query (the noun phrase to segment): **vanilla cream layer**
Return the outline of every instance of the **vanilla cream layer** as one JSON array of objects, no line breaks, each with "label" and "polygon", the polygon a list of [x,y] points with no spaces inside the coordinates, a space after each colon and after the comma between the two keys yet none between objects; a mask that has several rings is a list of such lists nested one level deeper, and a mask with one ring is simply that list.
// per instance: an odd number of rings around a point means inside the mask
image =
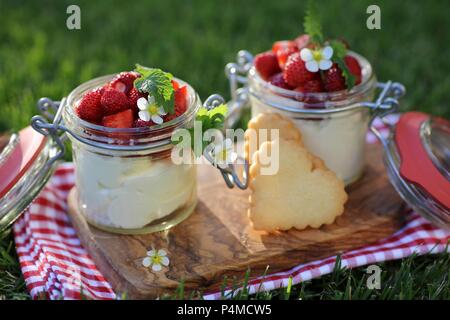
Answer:
[{"label": "vanilla cream layer", "polygon": [[76,183],[83,211],[89,220],[96,224],[114,228],[130,229],[141,228],[158,219],[165,217],[184,205],[196,195],[196,171],[194,165],[174,165],[170,159],[152,161],[147,157],[137,157],[129,158],[104,156],[80,149],[75,152],[76,176]]}]

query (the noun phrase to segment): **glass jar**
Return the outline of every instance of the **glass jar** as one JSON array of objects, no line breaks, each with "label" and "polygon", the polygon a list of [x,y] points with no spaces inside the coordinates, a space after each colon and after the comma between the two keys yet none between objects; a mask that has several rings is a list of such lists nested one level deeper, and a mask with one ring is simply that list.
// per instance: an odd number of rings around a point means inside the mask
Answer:
[{"label": "glass jar", "polygon": [[197,199],[196,190],[196,166],[192,163],[174,164],[171,159],[171,135],[174,130],[190,126],[201,103],[197,93],[186,83],[176,78],[180,84],[188,86],[188,109],[182,116],[157,126],[141,128],[109,128],[87,122],[79,118],[75,113],[75,107],[86,92],[101,86],[111,80],[115,75],[110,75],[91,80],[79,86],[70,93],[62,114],[66,129],[70,132],[76,176],[75,184],[78,196],[79,209],[89,223],[100,229],[111,232],[130,234],[148,233],[167,229],[187,218],[195,207]]},{"label": "glass jar", "polygon": [[[399,98],[404,92],[404,88],[399,84],[390,83],[390,87],[384,94],[383,99],[379,98],[373,103],[377,88],[385,89],[386,85],[378,83],[370,63],[363,57],[353,52],[348,53],[359,61],[362,71],[362,79],[361,83],[352,88],[350,92],[342,91],[327,93],[310,93],[306,94],[292,90],[284,89],[273,85],[261,78],[253,65],[251,56],[248,52],[242,51],[238,53],[238,64],[227,64],[226,71],[230,80],[230,86],[235,99],[242,105],[244,100],[249,100],[251,107],[251,116],[254,117],[263,112],[277,112],[291,119],[301,131],[305,145],[311,152],[325,161],[326,165],[340,177],[347,185],[357,180],[362,174],[364,168],[366,137],[369,122],[374,109],[381,109],[391,106],[383,105],[392,89],[403,92],[396,92]],[[244,88],[237,90],[238,82],[245,84]],[[245,73],[244,77],[238,73]]]}]

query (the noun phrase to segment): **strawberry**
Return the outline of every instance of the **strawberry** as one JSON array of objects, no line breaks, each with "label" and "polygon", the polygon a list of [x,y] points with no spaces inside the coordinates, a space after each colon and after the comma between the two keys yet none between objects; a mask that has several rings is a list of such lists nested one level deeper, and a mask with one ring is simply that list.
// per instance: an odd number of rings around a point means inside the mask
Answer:
[{"label": "strawberry", "polygon": [[292,87],[288,85],[285,81],[283,77],[283,72],[282,74],[281,72],[274,75],[269,79],[269,83],[270,83],[275,86],[286,89],[290,90]]},{"label": "strawberry", "polygon": [[179,116],[183,114],[187,109],[188,102],[187,99],[187,86],[183,86],[176,90],[175,89],[174,98],[175,102],[174,103],[174,107],[176,116]]},{"label": "strawberry", "polygon": [[299,50],[300,50],[308,46],[310,42],[310,36],[307,34],[303,34],[299,36],[294,40],[294,41]]},{"label": "strawberry", "polygon": [[134,121],[133,126],[134,127],[147,127],[152,126],[155,124],[151,121],[145,121],[141,119],[138,119]]},{"label": "strawberry", "polygon": [[124,93],[128,93],[133,87],[134,80],[140,76],[138,73],[134,72],[121,72],[113,78],[109,85],[112,88],[116,90]]},{"label": "strawberry", "polygon": [[129,109],[112,115],[110,115],[103,117],[102,121],[102,125],[106,127],[117,128],[131,128],[133,124],[133,114],[132,110]]},{"label": "strawberry", "polygon": [[304,93],[316,93],[323,92],[325,91],[323,87],[323,85],[319,77],[318,78],[310,80],[306,82],[300,86],[295,89],[295,91],[296,91]]},{"label": "strawberry", "polygon": [[101,100],[102,94],[104,90],[103,88],[99,88],[92,91],[86,93],[82,98],[76,109],[76,112],[79,117],[84,120],[95,123],[100,121],[103,115],[102,107],[101,104]]},{"label": "strawberry", "polygon": [[177,81],[173,80],[171,80],[174,91],[175,90],[179,89],[180,85]]},{"label": "strawberry", "polygon": [[137,114],[138,110],[139,112],[137,105],[137,100],[142,97],[143,97],[147,98],[148,94],[149,93],[142,93],[140,92],[135,88],[134,87],[129,91],[128,96],[128,103],[131,109]]},{"label": "strawberry", "polygon": [[255,56],[254,63],[255,67],[263,79],[267,80],[269,77],[281,71],[280,67],[279,67],[276,55],[272,52],[271,51],[267,51],[259,54]]},{"label": "strawberry", "polygon": [[291,48],[287,48],[278,50],[276,54],[278,63],[281,69],[283,70],[288,59],[290,55],[296,52],[298,52],[298,49],[295,47],[289,47]]},{"label": "strawberry", "polygon": [[284,79],[290,86],[294,87],[298,87],[307,81],[314,79],[317,75],[317,73],[312,73],[307,70],[304,61],[301,59],[299,51],[298,53],[291,54],[288,59],[285,66],[283,73]]},{"label": "strawberry", "polygon": [[283,40],[281,41],[277,41],[273,43],[272,50],[273,53],[277,54],[278,51],[283,50],[290,49],[294,49],[298,50],[296,43],[293,41],[287,40]]},{"label": "strawberry", "polygon": [[359,63],[355,57],[348,55],[347,54],[344,59],[346,65],[349,70],[350,73],[356,77],[356,78],[355,84],[357,85],[361,83],[362,77],[362,72],[361,67]]},{"label": "strawberry", "polygon": [[104,115],[109,115],[117,113],[125,110],[129,108],[129,104],[127,96],[122,92],[117,91],[109,88],[105,90],[101,98],[101,103]]},{"label": "strawberry", "polygon": [[326,91],[331,92],[338,91],[346,89],[346,82],[341,70],[338,66],[337,64],[333,64],[333,66],[329,69],[324,72],[324,87]]}]

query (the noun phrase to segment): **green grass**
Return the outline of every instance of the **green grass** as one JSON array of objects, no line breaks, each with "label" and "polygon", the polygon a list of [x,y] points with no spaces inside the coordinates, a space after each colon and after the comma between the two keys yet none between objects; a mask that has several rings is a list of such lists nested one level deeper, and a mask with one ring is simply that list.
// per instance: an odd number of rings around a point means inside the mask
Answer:
[{"label": "green grass", "polygon": [[[244,48],[254,53],[268,49],[274,40],[294,37],[301,32],[305,1],[266,1],[249,0],[217,1],[49,1],[0,0],[0,131],[16,130],[26,126],[36,111],[35,104],[39,97],[46,96],[56,99],[68,94],[74,87],[90,78],[131,68],[136,62],[165,69],[192,84],[203,98],[212,93],[219,93],[229,97],[223,68],[226,63],[235,59],[236,52]],[[450,37],[449,2],[445,0],[404,2],[395,1],[347,0],[319,1],[324,23],[324,31],[331,36],[344,36],[355,50],[366,56],[372,63],[380,80],[390,79],[401,82],[407,87],[408,93],[402,102],[402,110],[421,110],[449,118],[448,95],[450,87],[448,48]],[[367,292],[360,287],[365,275],[363,269],[341,272],[291,288],[290,298],[449,298],[449,287],[448,271],[450,267],[448,255],[439,255],[386,263],[385,275],[391,278],[388,293]],[[0,236],[0,298],[27,298],[15,255],[11,237],[7,231]],[[366,30],[365,23],[367,5],[377,3],[382,9],[382,29],[375,31]],[[67,5],[79,3],[82,13],[82,30],[68,31],[65,25]],[[263,297],[280,296],[276,291]]]}]

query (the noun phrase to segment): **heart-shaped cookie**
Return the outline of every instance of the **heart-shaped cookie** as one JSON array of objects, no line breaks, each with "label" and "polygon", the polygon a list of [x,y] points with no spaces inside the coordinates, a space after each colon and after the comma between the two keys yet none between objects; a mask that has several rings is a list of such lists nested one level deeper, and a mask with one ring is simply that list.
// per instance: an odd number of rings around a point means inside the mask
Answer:
[{"label": "heart-shaped cookie", "polygon": [[[249,217],[255,229],[268,231],[285,230],[292,228],[303,229],[309,226],[317,228],[324,224],[330,224],[334,222],[335,218],[343,213],[344,205],[348,198],[344,188],[344,183],[331,171],[325,165],[322,160],[309,153],[307,149],[298,141],[294,140],[279,139],[277,140],[263,142],[258,150],[253,156],[254,161],[250,168],[250,187],[252,191],[250,199]],[[261,170],[264,166],[264,162],[260,162],[263,155],[269,155],[278,150],[278,172],[273,175],[267,175],[261,174]]]}]

